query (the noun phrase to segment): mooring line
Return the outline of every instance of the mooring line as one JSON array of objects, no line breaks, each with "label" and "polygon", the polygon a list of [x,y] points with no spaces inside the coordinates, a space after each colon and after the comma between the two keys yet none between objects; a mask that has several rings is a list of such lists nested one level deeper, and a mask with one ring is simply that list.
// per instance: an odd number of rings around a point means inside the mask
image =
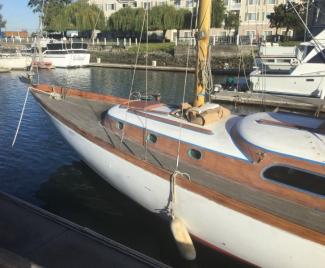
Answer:
[{"label": "mooring line", "polygon": [[15,144],[16,140],[20,127],[24,112],[28,97],[30,88],[28,86],[28,88],[25,99],[21,114],[20,118],[16,131],[12,144],[12,148]]}]

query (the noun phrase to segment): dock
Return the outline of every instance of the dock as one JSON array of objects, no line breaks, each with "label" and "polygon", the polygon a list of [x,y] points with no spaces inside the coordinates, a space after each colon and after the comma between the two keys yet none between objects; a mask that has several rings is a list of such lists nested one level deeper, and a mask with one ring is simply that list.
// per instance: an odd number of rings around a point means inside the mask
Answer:
[{"label": "dock", "polygon": [[0,192],[0,267],[97,267],[170,267],[153,259],[86,228],[78,225],[25,202],[7,194]]},{"label": "dock", "polygon": [[227,91],[226,90],[214,93],[211,96],[211,100],[215,102],[221,102],[235,104],[263,105],[265,106],[282,108],[294,110],[308,111],[312,111],[325,112],[325,101],[319,98],[305,97],[298,96],[280,95],[264,93],[247,92],[243,92]]},{"label": "dock", "polygon": [[[159,71],[172,72],[186,72],[186,68],[189,73],[195,73],[195,68],[191,67],[187,68],[186,67],[168,66],[163,66],[141,65],[137,64],[136,67],[137,70]],[[125,69],[134,69],[136,65],[132,64],[128,64],[110,63],[91,63],[87,66],[92,67],[108,68]],[[213,69],[211,70],[212,74],[225,75],[234,75],[243,74],[243,70],[239,71],[238,69]],[[246,70],[246,72],[250,72],[250,70]]]}]

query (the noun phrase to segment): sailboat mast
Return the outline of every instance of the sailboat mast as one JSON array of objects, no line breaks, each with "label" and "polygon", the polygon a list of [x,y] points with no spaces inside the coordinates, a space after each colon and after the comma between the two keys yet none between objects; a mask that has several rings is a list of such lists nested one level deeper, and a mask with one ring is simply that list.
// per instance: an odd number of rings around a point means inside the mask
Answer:
[{"label": "sailboat mast", "polygon": [[212,0],[199,0],[198,23],[198,31],[196,35],[196,38],[198,42],[197,47],[197,58],[196,71],[195,94],[195,98],[193,106],[198,107],[204,105],[205,101],[205,93],[206,87],[208,80],[208,75],[206,71],[207,69],[208,52],[209,40],[209,36],[211,21],[211,6]]}]

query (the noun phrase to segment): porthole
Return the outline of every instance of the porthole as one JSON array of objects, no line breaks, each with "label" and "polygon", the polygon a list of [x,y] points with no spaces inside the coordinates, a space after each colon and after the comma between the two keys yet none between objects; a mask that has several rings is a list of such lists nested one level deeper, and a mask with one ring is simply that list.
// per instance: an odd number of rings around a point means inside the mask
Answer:
[{"label": "porthole", "polygon": [[188,149],[188,154],[192,159],[199,160],[201,159],[202,155],[200,151],[195,149],[190,149],[189,151]]},{"label": "porthole", "polygon": [[147,140],[152,143],[156,143],[157,141],[157,136],[151,133],[150,132],[147,136]]},{"label": "porthole", "polygon": [[124,128],[124,124],[122,122],[118,121],[116,124],[117,129],[123,130],[122,129]]}]

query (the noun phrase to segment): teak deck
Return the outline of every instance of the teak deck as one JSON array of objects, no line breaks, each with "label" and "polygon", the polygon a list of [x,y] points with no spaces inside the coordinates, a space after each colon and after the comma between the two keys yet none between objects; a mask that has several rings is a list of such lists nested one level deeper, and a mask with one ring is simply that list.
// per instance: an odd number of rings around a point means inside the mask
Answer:
[{"label": "teak deck", "polygon": [[[221,200],[221,204],[228,205],[253,217],[259,217],[260,220],[272,223],[278,222],[278,226],[287,230],[309,238],[325,245],[325,212],[308,207],[249,187],[240,183],[216,176],[209,172],[195,168],[181,161],[179,169],[180,170],[190,174],[191,182],[185,182],[181,179],[176,182],[182,186],[186,184],[193,185],[188,187],[195,187],[203,192],[207,192],[206,197],[214,198],[214,200]],[[51,98],[46,94],[33,92],[34,95],[45,109],[58,119],[76,130],[81,134],[104,147],[107,146],[119,155],[129,159],[135,159],[133,163],[136,163],[137,159],[150,170],[159,170],[159,174],[167,180],[174,170],[176,159],[172,157],[162,154],[156,151],[148,150],[146,156],[144,147],[139,144],[126,140],[121,144],[120,139],[116,134],[105,128],[100,123],[103,115],[111,106],[109,103],[96,100],[88,100],[83,98],[67,96],[64,100],[55,100]]]}]

